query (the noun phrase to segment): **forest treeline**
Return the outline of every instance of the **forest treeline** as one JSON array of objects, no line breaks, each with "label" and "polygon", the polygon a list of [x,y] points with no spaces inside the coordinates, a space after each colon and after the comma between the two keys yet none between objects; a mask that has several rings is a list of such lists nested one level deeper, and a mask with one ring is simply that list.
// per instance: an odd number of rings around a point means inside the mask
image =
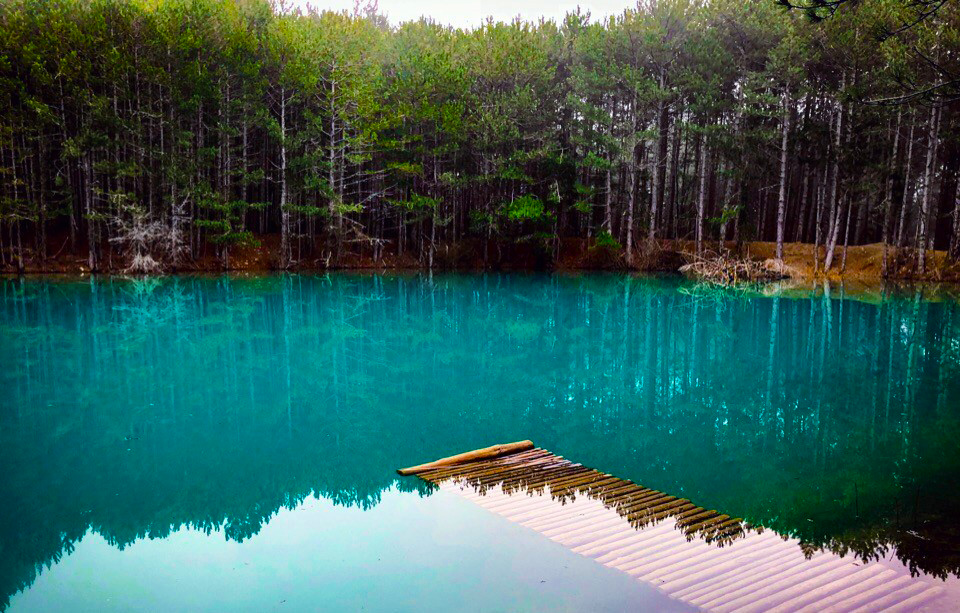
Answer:
[{"label": "forest treeline", "polygon": [[957,100],[960,95],[960,8],[942,0],[845,0],[786,6],[772,0],[643,0],[617,17],[598,21],[583,13],[568,14],[562,23],[493,22],[465,31],[422,20],[392,26],[371,4],[348,13],[302,11],[260,0],[6,0],[0,8],[0,266],[9,268],[75,253],[93,271],[115,266],[114,253],[130,271],[174,269],[214,255],[226,267],[237,247],[268,242],[281,269],[314,262],[334,267],[349,253],[370,259],[405,258],[425,266],[448,264],[457,244],[477,245],[485,263],[501,245],[523,245],[552,261],[567,238],[616,252],[634,266],[658,239],[691,240],[700,253],[713,241],[764,241],[819,244],[816,270],[836,268],[843,246],[879,242],[893,246],[883,258],[923,273],[931,247],[959,255]]}]

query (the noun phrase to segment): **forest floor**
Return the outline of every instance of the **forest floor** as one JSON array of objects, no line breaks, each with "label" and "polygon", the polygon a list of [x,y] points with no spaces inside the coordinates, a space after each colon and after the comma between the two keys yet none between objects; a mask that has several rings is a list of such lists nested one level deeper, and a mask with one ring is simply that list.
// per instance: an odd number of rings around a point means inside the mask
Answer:
[{"label": "forest floor", "polygon": [[[842,247],[837,248],[833,265],[828,274],[816,273],[814,265],[814,245],[801,243],[789,243],[784,245],[784,261],[785,271],[790,278],[799,279],[825,278],[830,280],[875,283],[883,280],[883,243],[847,247],[845,262]],[[890,279],[906,281],[941,282],[960,282],[960,263],[950,261],[946,251],[927,251],[926,272],[923,276],[916,274],[916,255],[912,250],[899,253],[895,247],[888,250],[889,266],[891,270]],[[750,258],[767,260],[775,257],[776,242],[753,242],[743,244],[743,255]],[[825,255],[825,249],[821,246],[819,250],[821,269]]]},{"label": "forest floor", "polygon": [[[590,248],[584,239],[563,239],[557,247],[555,264],[549,252],[530,244],[471,241],[438,245],[433,261],[435,270],[633,270],[649,272],[677,272],[681,265],[694,260],[695,246],[693,241],[661,240],[652,246],[648,244],[636,252],[632,266],[626,266],[622,252]],[[783,270],[791,280],[802,281],[820,279],[870,285],[882,282],[883,244],[873,244],[848,247],[845,258],[841,247],[837,248],[834,264],[827,275],[814,271],[813,244],[787,243],[784,251]],[[429,268],[428,262],[411,254],[383,254],[378,262],[369,251],[344,255],[338,265],[334,265],[321,248],[315,248],[312,254],[301,256],[292,270],[309,271],[333,269],[362,270],[413,270]],[[960,263],[950,261],[945,251],[927,251],[926,275],[917,275],[915,253],[889,248],[892,281],[960,283]],[[229,260],[229,271],[250,272],[278,270],[279,236],[265,236],[254,246],[233,248]],[[85,255],[73,255],[60,240],[50,248],[52,254],[43,260],[27,254],[21,271],[28,274],[85,274],[89,272]],[[738,246],[728,241],[723,248],[734,256],[764,261],[774,258],[775,242],[745,242]],[[224,266],[212,249],[208,249],[170,273],[224,272]],[[102,259],[102,272],[120,274],[125,273],[126,259],[116,252],[106,252]],[[19,268],[8,261],[0,266],[0,273],[16,274]],[[708,256],[717,252],[720,244],[712,243],[705,246]],[[820,247],[821,267],[825,248]]]}]

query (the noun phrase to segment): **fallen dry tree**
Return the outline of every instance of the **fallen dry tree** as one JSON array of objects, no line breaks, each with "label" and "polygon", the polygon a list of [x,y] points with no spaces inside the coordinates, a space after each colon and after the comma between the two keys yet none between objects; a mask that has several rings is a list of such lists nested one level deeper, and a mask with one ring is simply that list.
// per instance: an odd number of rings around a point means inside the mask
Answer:
[{"label": "fallen dry tree", "polygon": [[701,280],[724,285],[731,285],[743,283],[751,283],[780,280],[789,276],[785,271],[785,267],[779,262],[775,260],[757,260],[712,254],[708,256],[694,256],[694,260],[686,264],[679,269],[684,275]]}]

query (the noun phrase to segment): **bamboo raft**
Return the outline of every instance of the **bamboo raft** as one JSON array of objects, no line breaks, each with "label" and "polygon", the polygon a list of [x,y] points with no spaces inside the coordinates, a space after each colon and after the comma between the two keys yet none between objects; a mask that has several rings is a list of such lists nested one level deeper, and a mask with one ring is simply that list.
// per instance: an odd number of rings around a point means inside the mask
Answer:
[{"label": "bamboo raft", "polygon": [[651,584],[672,597],[708,612],[829,612],[912,611],[931,605],[943,594],[943,588],[927,577],[914,577],[901,565],[884,560],[863,562],[826,551],[810,551],[797,540],[745,524],[743,520],[575,463],[524,441],[490,447],[397,471],[404,475],[416,475],[440,489],[460,495],[497,514],[536,531],[582,555]]}]

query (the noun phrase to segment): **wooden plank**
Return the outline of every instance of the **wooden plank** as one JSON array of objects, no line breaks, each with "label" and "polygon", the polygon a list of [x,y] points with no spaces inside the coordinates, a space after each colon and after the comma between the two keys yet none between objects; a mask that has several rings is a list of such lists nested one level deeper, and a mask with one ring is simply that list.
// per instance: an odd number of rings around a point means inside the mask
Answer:
[{"label": "wooden plank", "polygon": [[529,440],[496,445],[451,456],[427,463],[397,470],[400,475],[415,475],[434,468],[449,466],[480,460],[494,458],[514,453],[530,450],[534,448],[533,442]]},{"label": "wooden plank", "polygon": [[442,478],[459,476],[468,472],[486,470],[500,466],[510,465],[510,466],[540,458],[557,458],[552,454],[542,449],[535,449],[527,451],[515,453],[491,459],[474,461],[468,463],[427,469],[417,475],[426,480],[437,480]]}]

